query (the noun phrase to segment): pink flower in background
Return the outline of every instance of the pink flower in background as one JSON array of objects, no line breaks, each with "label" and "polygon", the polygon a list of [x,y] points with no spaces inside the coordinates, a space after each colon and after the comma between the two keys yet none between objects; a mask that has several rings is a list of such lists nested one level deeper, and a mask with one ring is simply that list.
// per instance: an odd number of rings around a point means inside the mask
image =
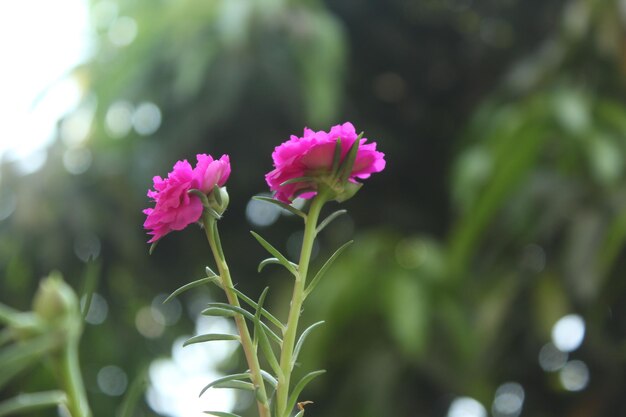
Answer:
[{"label": "pink flower in background", "polygon": [[[317,181],[313,180],[282,185],[286,181],[301,177],[320,178],[331,175],[333,160],[337,139],[341,138],[341,161],[343,161],[349,150],[358,136],[353,125],[348,122],[341,125],[333,126],[328,133],[324,131],[314,131],[305,127],[303,137],[291,136],[291,139],[276,147],[272,155],[275,169],[266,175],[266,181],[278,200],[289,203],[299,193],[301,198],[312,198],[316,193]],[[348,179],[355,184],[357,179],[366,179],[373,173],[382,171],[385,167],[384,153],[376,151],[376,142],[366,143],[367,139],[362,137],[354,165]]]},{"label": "pink flower in background", "polygon": [[155,202],[155,207],[146,209],[142,212],[147,215],[144,227],[152,237],[147,243],[154,243],[173,230],[181,230],[190,224],[197,222],[201,217],[203,210],[202,202],[198,196],[188,194],[189,190],[197,189],[208,195],[212,191],[215,185],[223,186],[229,177],[231,169],[228,155],[224,155],[218,160],[214,160],[210,155],[198,154],[196,166],[193,170],[187,160],[177,162],[167,178],[163,179],[158,176],[153,177],[154,190],[149,190],[147,195]]}]

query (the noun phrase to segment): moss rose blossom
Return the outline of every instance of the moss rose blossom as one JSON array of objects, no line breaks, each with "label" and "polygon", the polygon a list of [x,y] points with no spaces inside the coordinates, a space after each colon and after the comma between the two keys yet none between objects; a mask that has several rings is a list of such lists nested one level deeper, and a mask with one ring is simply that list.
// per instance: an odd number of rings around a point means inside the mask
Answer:
[{"label": "moss rose blossom", "polygon": [[210,194],[216,185],[221,187],[226,183],[231,171],[229,156],[224,154],[219,160],[214,160],[211,155],[198,154],[195,169],[191,166],[187,160],[178,161],[165,179],[158,176],[153,177],[153,190],[149,190],[147,195],[155,202],[154,208],[148,208],[142,211],[147,217],[143,226],[152,237],[147,243],[154,243],[170,232],[181,230],[200,219],[203,211],[203,206],[199,197],[188,192],[193,189],[199,190],[205,194]]},{"label": "moss rose blossom", "polygon": [[[297,196],[304,198],[312,198],[316,193],[318,182],[323,182],[325,178],[333,175],[332,168],[337,140],[341,138],[341,161],[345,158],[358,136],[354,127],[350,122],[331,127],[330,132],[320,131],[314,131],[305,127],[303,137],[292,135],[289,140],[276,147],[272,155],[275,169],[266,175],[266,181],[278,200],[289,203]],[[356,183],[356,179],[366,179],[372,174],[383,170],[386,164],[383,153],[376,151],[376,142],[368,143],[366,138],[361,138],[355,161],[348,178],[349,182]],[[312,180],[284,184],[286,181],[309,176]]]}]

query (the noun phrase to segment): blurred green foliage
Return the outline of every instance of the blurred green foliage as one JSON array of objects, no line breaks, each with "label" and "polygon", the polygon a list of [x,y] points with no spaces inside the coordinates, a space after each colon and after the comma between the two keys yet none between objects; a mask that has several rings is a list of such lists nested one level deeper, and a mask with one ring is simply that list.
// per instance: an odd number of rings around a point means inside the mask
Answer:
[{"label": "blurred green foliage", "polygon": [[[209,255],[201,234],[190,231],[169,235],[148,258],[141,211],[152,175],[165,175],[175,161],[203,152],[231,154],[233,173],[229,183],[231,206],[221,225],[225,249],[242,289],[255,295],[270,282],[270,302],[278,306],[291,290],[280,272],[269,269],[257,277],[255,267],[264,254],[248,233],[245,211],[250,196],[266,190],[262,175],[269,170],[271,149],[304,126],[322,129],[349,119],[387,154],[388,169],[368,181],[359,194],[345,205],[350,212],[322,234],[319,252],[327,254],[350,237],[356,241],[329,272],[305,306],[303,326],[323,318],[327,325],[315,331],[300,358],[306,369],[324,368],[330,371],[309,387],[311,415],[363,417],[376,416],[444,416],[456,396],[472,396],[490,410],[497,387],[510,380],[524,387],[523,416],[625,415],[623,393],[626,340],[624,279],[626,116],[625,10],[623,1],[603,0],[471,2],[462,0],[428,1],[229,1],[93,1],[94,57],[75,71],[86,92],[81,109],[59,124],[59,139],[49,148],[47,164],[35,174],[20,175],[13,163],[0,164],[0,197],[16,201],[15,211],[0,224],[0,302],[26,310],[40,278],[53,269],[61,269],[76,289],[83,287],[87,257],[97,254],[98,293],[109,302],[107,321],[86,327],[81,347],[86,382],[95,415],[114,415],[124,401],[104,394],[95,380],[99,369],[114,363],[135,379],[155,357],[169,355],[174,338],[193,329],[188,315],[153,339],[142,336],[136,329],[136,314],[156,296],[202,276]],[[579,313],[586,322],[585,341],[570,357],[585,362],[591,371],[589,385],[580,392],[565,391],[556,372],[543,371],[537,359],[556,321],[568,313]],[[34,368],[0,393],[0,399],[25,391],[52,389],[50,370]],[[146,101],[157,105],[162,118],[155,133],[133,127],[131,115]],[[293,219],[283,218],[262,233],[273,242],[284,242],[297,227]],[[75,140],[69,120],[87,116],[91,127],[86,141]],[[87,151],[92,164],[81,174],[68,173],[68,160]],[[140,404],[136,415],[156,415],[146,404]],[[182,298],[187,307],[194,298]]]}]

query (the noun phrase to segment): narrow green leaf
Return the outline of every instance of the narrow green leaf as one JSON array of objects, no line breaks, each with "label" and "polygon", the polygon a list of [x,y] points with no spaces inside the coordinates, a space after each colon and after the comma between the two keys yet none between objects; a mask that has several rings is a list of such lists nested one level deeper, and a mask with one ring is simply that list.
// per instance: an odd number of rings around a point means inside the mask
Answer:
[{"label": "narrow green leaf", "polygon": [[186,193],[189,194],[194,195],[198,197],[201,201],[204,208],[210,208],[207,195],[200,190],[198,189],[191,189]]},{"label": "narrow green leaf", "polygon": [[[225,303],[209,303],[208,308],[201,313],[202,315],[206,311],[212,308],[217,307],[232,311],[242,315],[249,320],[253,322],[254,320],[254,315],[244,309],[240,307],[233,306],[229,304]],[[269,333],[269,335],[278,345],[282,345],[282,339],[265,324],[261,322],[261,325],[265,331]]]},{"label": "narrow green leaf", "polygon": [[156,247],[159,242],[159,240],[158,240],[154,242],[153,242],[150,247],[149,250],[149,255],[153,255],[152,254],[154,251]]},{"label": "narrow green leaf", "polygon": [[344,160],[338,170],[338,178],[342,183],[347,181],[351,174],[358,151],[360,145],[360,141],[363,135],[363,131],[355,140],[348,152]]},{"label": "narrow green leaf", "polygon": [[303,409],[301,410],[297,413],[295,417],[302,417],[304,415],[304,411],[306,410]]},{"label": "narrow green leaf", "polygon": [[268,242],[258,234],[253,231],[250,232],[260,244],[271,254],[279,260],[282,265],[294,275],[298,273],[297,272],[292,263],[283,255],[275,248]]},{"label": "narrow green leaf", "polygon": [[306,220],[307,216],[304,212],[290,205],[283,202],[270,197],[262,196],[254,196],[253,199],[256,200],[265,202],[273,204],[298,216]]},{"label": "narrow green leaf", "polygon": [[264,267],[270,264],[281,264],[280,260],[279,260],[276,258],[266,258],[260,262],[258,266],[257,271],[259,274],[263,269]]},{"label": "narrow green leaf", "polygon": [[260,347],[267,361],[272,369],[277,375],[281,375],[282,371],[279,363],[276,356],[273,351],[266,333],[266,329],[263,327],[261,322],[255,322],[255,334],[257,334]]},{"label": "narrow green leaf", "polygon": [[343,251],[354,242],[352,241],[348,241],[334,252],[331,256],[320,269],[314,277],[306,289],[304,294],[305,298],[306,298],[319,282],[323,276],[332,264]]},{"label": "narrow green leaf", "polygon": [[24,413],[50,407],[54,407],[67,402],[67,397],[64,392],[55,390],[56,391],[50,391],[35,393],[23,393],[0,403],[0,417],[8,416],[13,414]]},{"label": "narrow green leaf", "polygon": [[280,186],[303,182],[315,181],[315,178],[313,177],[309,177],[306,176],[302,177],[298,177],[287,180],[280,184]]},{"label": "narrow green leaf", "polygon": [[19,318],[21,314],[20,312],[9,307],[4,304],[0,303],[0,322],[9,326],[13,325],[17,325],[21,322]]},{"label": "narrow green leaf", "polygon": [[214,277],[218,277],[218,273],[217,275],[209,266],[206,266],[205,269],[206,273],[208,278]]},{"label": "narrow green leaf", "polygon": [[308,335],[317,327],[323,324],[325,321],[320,321],[315,323],[310,326],[305,330],[303,332],[298,340],[294,349],[294,353],[293,354],[291,367],[293,368],[296,362],[301,349]]},{"label": "narrow green leaf", "polygon": [[0,385],[0,389],[12,378],[27,368],[39,362],[42,356],[56,349],[60,342],[55,334],[45,334],[36,338],[23,342],[15,343],[6,347],[0,351]]},{"label": "narrow green leaf", "polygon": [[310,373],[304,376],[298,383],[293,390],[289,398],[287,406],[287,410],[291,410],[295,407],[298,397],[302,391],[306,386],[311,381],[318,376],[326,372],[325,370],[319,370]]},{"label": "narrow green leaf", "polygon": [[[265,309],[263,309],[261,314],[273,324],[279,328],[282,332],[285,328],[285,325],[279,320]],[[231,288],[237,295],[241,300],[256,310],[257,308],[257,303],[235,288]]]},{"label": "narrow green leaf", "polygon": [[0,331],[0,347],[12,341],[16,337],[12,328],[7,327]]},{"label": "narrow green leaf", "polygon": [[238,313],[236,313],[231,310],[226,309],[218,307],[210,307],[202,311],[202,314],[207,316],[228,317],[233,317]]},{"label": "narrow green leaf", "polygon": [[264,302],[270,287],[265,287],[259,299],[254,317],[254,329],[255,329],[253,338],[253,342],[255,349],[258,344],[258,335],[257,328],[262,330],[261,323],[261,314],[263,307]]},{"label": "narrow green leaf", "polygon": [[204,413],[212,415],[216,417],[239,417],[241,416],[231,413],[227,412],[211,411],[204,411]]},{"label": "narrow green leaf", "polygon": [[206,284],[210,283],[213,281],[219,280],[219,277],[214,275],[197,280],[186,284],[180,287],[170,294],[163,302],[164,304],[180,294],[190,289]]},{"label": "narrow green leaf", "polygon": [[226,381],[219,383],[213,385],[213,388],[218,388],[225,389],[223,388],[238,389],[250,391],[255,391],[255,387],[252,383],[236,380],[232,380],[230,381]]},{"label": "narrow green leaf", "polygon": [[346,211],[348,210],[338,210],[332,213],[321,222],[316,229],[316,234],[318,234],[329,224],[338,217],[348,212]]},{"label": "narrow green leaf", "polygon": [[339,164],[341,160],[342,147],[341,144],[341,138],[337,138],[336,142],[333,156],[333,160],[331,172],[336,173],[339,167]]},{"label": "narrow green leaf", "polygon": [[274,389],[276,389],[278,385],[278,383],[277,379],[268,372],[263,370],[260,371],[260,372],[264,380],[270,384]]},{"label": "narrow green leaf", "polygon": [[223,383],[229,381],[247,379],[251,380],[251,374],[246,372],[247,373],[242,373],[234,374],[222,377],[215,380],[210,383],[203,388],[198,396],[202,396],[209,388],[216,386],[215,385]]},{"label": "narrow green leaf", "polygon": [[235,335],[225,334],[206,334],[202,335],[194,336],[183,343],[183,346],[187,346],[193,344],[201,343],[209,341],[219,341],[230,340],[234,341],[234,340],[238,341],[240,340],[239,336]]}]

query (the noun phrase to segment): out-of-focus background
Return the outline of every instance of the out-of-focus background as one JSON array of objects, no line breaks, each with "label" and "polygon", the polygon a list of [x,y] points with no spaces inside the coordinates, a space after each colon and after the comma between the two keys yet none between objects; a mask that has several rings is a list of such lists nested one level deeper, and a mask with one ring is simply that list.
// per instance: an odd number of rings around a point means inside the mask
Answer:
[{"label": "out-of-focus background", "polygon": [[[208,330],[229,331],[228,321],[198,317],[205,302],[223,297],[209,289],[195,290],[163,306],[164,297],[180,285],[202,277],[211,260],[202,234],[195,228],[167,236],[149,257],[141,210],[149,205],[146,192],[154,175],[165,176],[177,159],[194,159],[196,153],[231,154],[233,172],[228,184],[232,203],[221,225],[224,246],[240,289],[255,296],[269,283],[271,303],[282,318],[291,283],[279,268],[256,273],[256,264],[266,256],[248,232],[252,228],[295,258],[300,223],[249,197],[267,191],[263,176],[271,167],[272,148],[306,126],[320,130],[350,120],[386,153],[387,170],[370,178],[357,196],[344,205],[350,211],[320,237],[316,265],[347,239],[357,241],[332,269],[305,306],[303,323],[327,320],[303,349],[301,372],[324,367],[329,372],[306,389],[307,415],[330,417],[409,417],[626,416],[626,292],[624,244],[626,237],[626,0],[209,0],[67,0],[3,1],[0,15],[0,302],[28,311],[38,280],[52,270],[60,270],[78,292],[94,277],[98,280],[81,346],[81,359],[90,400],[97,416],[115,416],[131,386],[145,387],[134,416],[198,417],[207,409],[231,410],[244,416],[255,416],[251,397],[224,390],[210,390],[198,399],[199,390],[217,376],[246,367],[229,342],[181,348],[184,337]],[[0,398],[53,387],[51,371],[43,365],[24,374],[0,391]],[[54,410],[31,416],[57,415]]]}]

